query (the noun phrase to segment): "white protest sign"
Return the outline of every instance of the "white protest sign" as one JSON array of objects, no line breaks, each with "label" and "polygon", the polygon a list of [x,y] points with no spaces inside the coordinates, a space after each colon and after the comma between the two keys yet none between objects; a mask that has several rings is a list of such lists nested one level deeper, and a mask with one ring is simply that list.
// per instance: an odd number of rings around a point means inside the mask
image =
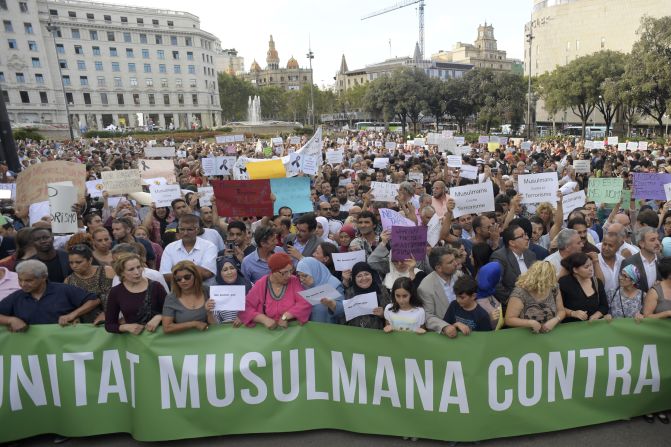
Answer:
[{"label": "white protest sign", "polygon": [[578,184],[579,183],[572,181],[566,183],[559,189],[563,195],[569,194],[575,191],[574,190],[574,189]]},{"label": "white protest sign", "polygon": [[181,151],[176,151],[176,156],[179,158],[185,158],[186,156],[186,151],[184,150],[179,150]]},{"label": "white protest sign", "polygon": [[220,286],[210,286],[209,290],[210,298],[215,302],[214,309],[216,311],[245,311],[245,285],[222,285]]},{"label": "white protest sign", "polygon": [[366,262],[366,257],[365,250],[351,251],[353,252],[338,253],[336,252],[331,255],[332,260],[336,271],[344,271],[351,270],[354,265],[359,262]]},{"label": "white protest sign", "polygon": [[567,220],[570,213],[576,208],[584,206],[586,202],[585,190],[581,190],[576,192],[568,194],[563,195],[562,201],[563,215],[563,219]]},{"label": "white protest sign", "polygon": [[528,141],[524,141],[526,142],[522,142],[520,146],[521,150],[528,151],[530,151],[532,147],[532,142]]},{"label": "white protest sign", "polygon": [[303,157],[302,170],[305,174],[312,175],[316,175],[318,168],[318,157],[322,157],[320,156],[312,155],[308,155],[304,154]]},{"label": "white protest sign", "polygon": [[448,167],[457,168],[461,168],[462,166],[462,159],[461,155],[448,155],[447,158],[447,165]]},{"label": "white protest sign", "polygon": [[229,143],[234,141],[232,137],[233,136],[227,136],[219,135],[214,137],[217,144],[222,144]]},{"label": "white protest sign", "polygon": [[282,137],[275,137],[271,138],[271,144],[274,145],[281,145],[283,144],[283,140]]},{"label": "white protest sign", "polygon": [[607,144],[613,146],[617,146],[619,143],[619,138],[616,136],[609,136],[607,139]]},{"label": "white protest sign", "polygon": [[426,142],[430,145],[436,145],[438,144],[441,137],[441,134],[435,133],[436,132],[431,132],[427,134]]},{"label": "white protest sign", "polygon": [[397,211],[385,208],[381,208],[379,211],[383,230],[391,230],[391,226],[416,226],[415,222],[405,217],[398,212]]},{"label": "white protest sign", "polygon": [[167,179],[166,179],[162,177],[157,177],[155,178],[151,178],[143,179],[142,182],[145,185],[153,185],[151,184],[158,185],[163,185],[168,184]]},{"label": "white protest sign", "polygon": [[72,210],[72,206],[77,202],[77,191],[72,182],[60,182],[58,183],[50,183],[47,185],[48,189],[50,212],[52,218],[51,227],[53,233],[60,234],[73,234],[78,231],[77,212]]},{"label": "white protest sign", "polygon": [[[459,137],[454,137],[455,143],[458,145],[464,145],[465,143],[465,137],[461,136],[457,136]],[[446,136],[450,137],[450,135],[448,135]]]},{"label": "white protest sign", "polygon": [[466,214],[477,214],[485,212],[494,211],[495,207],[493,188],[492,182],[486,182],[481,184],[466,185],[457,187],[451,187],[449,193],[450,197],[454,199],[455,203],[455,208],[452,216],[456,218]]},{"label": "white protest sign", "polygon": [[389,142],[385,142],[385,147],[386,149],[391,151],[396,149],[396,142],[391,142],[387,141]]},{"label": "white protest sign", "polygon": [[104,190],[111,195],[115,195],[142,191],[141,175],[139,170],[135,169],[128,169],[130,170],[107,171],[102,171],[101,175],[104,185]]},{"label": "white protest sign", "polygon": [[666,200],[669,201],[671,200],[671,183],[669,183],[663,185],[665,194],[666,196]]},{"label": "white protest sign", "polygon": [[643,151],[648,149],[648,142],[646,141],[640,141],[638,144],[638,150]]},{"label": "white protest sign", "polygon": [[214,157],[206,157],[201,159],[201,167],[205,176],[212,176],[216,175],[216,158]]},{"label": "white protest sign", "polygon": [[39,221],[44,217],[50,216],[50,204],[48,200],[46,201],[31,203],[29,206],[29,220],[30,226]]},{"label": "white protest sign", "polygon": [[336,142],[337,142],[338,145],[342,145],[345,144],[345,140],[342,138],[337,138]]},{"label": "white protest sign", "polygon": [[330,150],[326,151],[326,159],[328,164],[339,164],[343,162],[344,154],[344,150],[342,149],[338,149],[340,150]]},{"label": "white protest sign", "polygon": [[102,197],[102,195],[104,188],[103,180],[92,180],[86,182],[86,186],[87,192],[92,198]]},{"label": "white protest sign", "polygon": [[345,314],[346,322],[360,316],[373,314],[373,310],[378,307],[377,293],[372,292],[366,294],[358,295],[343,301],[343,305]]},{"label": "white protest sign", "polygon": [[420,184],[424,184],[423,183],[424,178],[423,173],[410,171],[408,175],[408,179],[411,181],[415,181]]},{"label": "white protest sign", "polygon": [[573,162],[573,166],[577,174],[585,173],[589,174],[590,172],[590,160],[574,160]]},{"label": "white protest sign", "polygon": [[151,196],[155,203],[157,208],[160,207],[167,207],[171,206],[172,199],[173,200],[181,197],[181,191],[180,186],[176,184],[170,185],[150,185],[149,187]]},{"label": "white protest sign", "polygon": [[627,150],[627,146],[625,142],[621,142],[623,143],[618,143],[617,148],[617,150],[623,152]]},{"label": "white protest sign", "polygon": [[247,157],[239,157],[236,161],[233,172],[233,176],[234,180],[249,180],[249,176],[246,169]]},{"label": "white protest sign", "polygon": [[14,200],[16,199],[16,183],[0,183],[0,190],[5,190],[10,191],[10,197],[6,198],[10,198]]},{"label": "white protest sign", "polygon": [[427,242],[433,247],[439,242],[440,238],[440,233],[441,225],[440,218],[436,212],[429,221],[427,227]]},{"label": "white protest sign", "polygon": [[544,202],[548,202],[553,204],[557,202],[556,192],[558,189],[558,183],[557,174],[553,172],[544,173],[524,175],[518,176],[518,183],[519,193],[523,195],[522,204],[535,204]]},{"label": "white protest sign", "polygon": [[385,169],[388,167],[389,163],[389,158],[385,158],[379,157],[374,159],[373,164],[373,168],[376,169]]},{"label": "white protest sign", "polygon": [[214,195],[213,191],[213,187],[209,186],[199,187],[198,186],[197,190],[200,196],[199,201],[201,207],[206,206],[211,206],[211,202]]},{"label": "white protest sign", "polygon": [[605,147],[604,142],[602,141],[596,140],[598,141],[593,141],[593,149],[604,149]]},{"label": "white protest sign", "polygon": [[634,150],[634,151],[638,149],[638,142],[627,142],[627,150]]},{"label": "white protest sign", "polygon": [[236,162],[236,156],[217,156],[215,159],[215,175],[231,175]]},{"label": "white protest sign", "polygon": [[151,158],[152,157],[168,157],[170,158],[175,156],[175,147],[160,147],[146,146],[144,150],[145,157]]},{"label": "white protest sign", "polygon": [[322,298],[334,299],[332,300],[338,299],[341,295],[332,285],[328,284],[323,284],[323,285],[315,287],[305,290],[298,292],[300,295],[313,305],[319,305]]},{"label": "white protest sign", "polygon": [[454,135],[454,131],[452,130],[443,130],[442,133],[443,136],[449,137],[453,137]]},{"label": "white protest sign", "polygon": [[301,155],[295,152],[291,152],[286,158],[289,160],[285,163],[286,177],[290,177],[297,176],[300,171],[301,160]]},{"label": "white protest sign", "polygon": [[301,144],[301,138],[298,136],[293,136],[289,138],[289,143],[292,145],[297,145]]},{"label": "white protest sign", "polygon": [[345,186],[348,184],[352,183],[352,179],[349,177],[345,177],[347,178],[340,178],[339,181],[338,186]]},{"label": "white protest sign", "polygon": [[467,164],[463,164],[460,169],[460,176],[467,179],[476,180],[477,178],[478,171],[478,167],[476,166],[472,166]]},{"label": "white protest sign", "polygon": [[399,185],[390,183],[372,181],[371,184],[371,192],[374,196],[373,201],[390,202],[394,202],[398,194]]},{"label": "white protest sign", "polygon": [[593,149],[594,147],[594,142],[590,140],[586,140],[584,143],[584,148],[587,149]]},{"label": "white protest sign", "polygon": [[0,199],[11,199],[12,191],[8,189],[0,189]]},{"label": "white protest sign", "polygon": [[423,138],[415,138],[414,141],[414,145],[417,146],[424,147],[425,145],[425,139]]}]

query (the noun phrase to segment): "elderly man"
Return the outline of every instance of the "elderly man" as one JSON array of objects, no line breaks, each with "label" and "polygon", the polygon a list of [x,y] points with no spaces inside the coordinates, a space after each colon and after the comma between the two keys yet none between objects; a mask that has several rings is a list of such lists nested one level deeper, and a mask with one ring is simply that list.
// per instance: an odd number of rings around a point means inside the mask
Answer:
[{"label": "elderly man", "polygon": [[576,230],[570,229],[564,229],[559,232],[556,239],[557,247],[557,251],[548,256],[545,260],[551,263],[555,269],[558,277],[562,271],[561,260],[572,254],[582,251],[583,246],[583,242]]},{"label": "elderly man", "polygon": [[[639,249],[635,246],[631,244],[626,241],[628,231],[624,225],[620,223],[612,223],[603,229],[606,234],[613,234],[619,237],[617,238],[622,241],[618,249],[617,253],[625,259],[639,252]],[[597,248],[601,249],[601,244],[597,244]]]},{"label": "elderly man", "polygon": [[491,257],[491,261],[498,261],[502,267],[502,273],[501,280],[496,289],[495,296],[502,304],[506,304],[518,278],[521,274],[526,272],[531,265],[536,261],[536,256],[529,248],[529,236],[521,226],[512,224],[503,231],[503,247],[494,251]]},{"label": "elderly man", "polygon": [[73,322],[80,316],[89,312],[100,304],[100,300],[93,294],[77,287],[48,281],[48,268],[43,262],[36,260],[27,260],[18,265],[16,269],[19,279],[21,290],[14,292],[0,302],[0,325],[6,325],[11,332],[17,332],[26,331],[29,324],[59,324],[63,327]]},{"label": "elderly man", "polygon": [[624,240],[616,234],[612,233],[605,233],[601,245],[601,250],[598,258],[601,270],[604,276],[604,289],[610,296],[619,286],[619,273],[621,269],[621,264],[624,258],[616,252]]},{"label": "elderly man", "polygon": [[446,194],[446,186],[444,182],[440,180],[434,182],[432,190],[432,194],[433,196],[431,205],[432,205],[439,217],[443,217],[447,209],[447,205],[448,197]]}]

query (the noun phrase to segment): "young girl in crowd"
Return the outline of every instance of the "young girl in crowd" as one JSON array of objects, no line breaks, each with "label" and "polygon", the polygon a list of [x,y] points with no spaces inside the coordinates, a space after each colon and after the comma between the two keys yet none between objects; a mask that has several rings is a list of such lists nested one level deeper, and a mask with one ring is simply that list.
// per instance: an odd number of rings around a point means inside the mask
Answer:
[{"label": "young girl in crowd", "polygon": [[425,312],[422,306],[422,302],[416,294],[415,289],[409,277],[400,277],[394,281],[392,288],[392,302],[385,307],[384,312],[385,323],[384,331],[388,333],[394,331],[404,331],[422,334],[426,332],[424,326],[426,318]]}]

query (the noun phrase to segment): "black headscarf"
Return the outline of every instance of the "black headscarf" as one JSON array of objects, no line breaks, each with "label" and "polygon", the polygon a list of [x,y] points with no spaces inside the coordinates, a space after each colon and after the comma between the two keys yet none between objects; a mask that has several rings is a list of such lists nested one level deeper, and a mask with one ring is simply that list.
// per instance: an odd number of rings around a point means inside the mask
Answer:
[{"label": "black headscarf", "polygon": [[[248,293],[252,286],[251,282],[246,278],[243,275],[241,271],[237,266],[237,264],[233,258],[229,257],[221,257],[217,259],[217,270],[215,278],[218,285],[243,285],[246,289],[246,293]],[[226,262],[235,267],[237,271],[237,277],[235,282],[231,284],[225,282],[221,275],[221,270]]]},{"label": "black headscarf", "polygon": [[[353,289],[356,295],[374,292],[378,294],[380,293],[380,289],[379,284],[380,282],[379,277],[376,272],[372,269],[368,263],[364,262],[358,262],[353,266],[352,271],[352,278],[351,278]],[[372,282],[371,286],[366,289],[360,288],[356,283],[356,278],[357,274],[362,272],[369,272],[372,276]]]}]

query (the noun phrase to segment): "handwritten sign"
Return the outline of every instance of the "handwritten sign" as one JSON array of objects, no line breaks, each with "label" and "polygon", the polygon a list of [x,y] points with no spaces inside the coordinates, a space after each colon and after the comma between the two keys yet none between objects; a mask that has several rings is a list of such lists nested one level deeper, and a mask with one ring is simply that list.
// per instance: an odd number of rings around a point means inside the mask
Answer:
[{"label": "handwritten sign", "polygon": [[477,179],[478,171],[478,167],[467,164],[463,164],[460,169],[460,173],[461,177],[473,180]]},{"label": "handwritten sign", "polygon": [[424,176],[422,172],[414,172],[410,171],[408,175],[408,180],[418,182],[416,183],[423,184]]},{"label": "handwritten sign", "polygon": [[627,150],[627,146],[625,142],[621,142],[623,143],[618,143],[617,148],[618,151],[623,152]]},{"label": "handwritten sign", "polygon": [[301,143],[301,138],[298,136],[293,136],[289,138],[289,143],[292,145],[300,145]]},{"label": "handwritten sign", "polygon": [[365,315],[372,315],[375,308],[379,307],[376,293],[372,292],[366,294],[358,295],[343,301],[344,312],[346,321],[349,321],[355,318]]},{"label": "handwritten sign", "polygon": [[478,139],[478,143],[482,144],[486,144],[490,142],[489,136],[479,136]]},{"label": "handwritten sign", "polygon": [[144,148],[144,155],[149,158],[156,157],[166,157],[171,158],[175,156],[175,147],[158,147],[148,146]]},{"label": "handwritten sign", "polygon": [[78,194],[78,199],[84,199],[86,192],[85,182],[86,180],[86,166],[81,163],[77,163],[62,161],[48,161],[30,166],[19,173],[16,184],[16,204],[25,206],[27,208],[33,203],[48,201],[49,197],[47,183],[57,183],[63,181],[72,181],[75,188]]},{"label": "handwritten sign", "polygon": [[374,201],[390,202],[394,202],[398,194],[399,185],[390,183],[372,181],[371,184],[371,192],[374,197]]},{"label": "handwritten sign", "polygon": [[340,150],[330,150],[326,151],[326,157],[327,163],[332,164],[339,164],[343,162],[344,154],[344,150],[342,149],[338,149]]},{"label": "handwritten sign", "polygon": [[269,180],[250,180],[246,181],[236,180],[213,180],[209,182],[213,187],[217,205],[219,216],[224,217],[270,216],[273,215],[273,203],[271,199],[271,189]]},{"label": "handwritten sign", "polygon": [[142,159],[138,163],[141,178],[145,179],[149,178],[164,177],[171,183],[175,182],[175,170],[173,160],[164,160]]},{"label": "handwritten sign", "polygon": [[461,168],[462,166],[462,157],[459,155],[448,155],[447,158],[447,165],[448,167],[457,168]]},{"label": "handwritten sign", "polygon": [[387,141],[384,146],[386,149],[391,151],[395,150],[397,145],[396,142],[391,142]]},{"label": "handwritten sign", "polygon": [[528,141],[524,141],[526,142],[522,142],[520,146],[521,150],[526,151],[530,151],[532,148],[532,142]]},{"label": "handwritten sign", "polygon": [[661,173],[634,173],[633,186],[633,198],[639,199],[666,200],[666,195],[664,191],[663,185],[671,182],[671,174]]},{"label": "handwritten sign", "polygon": [[279,207],[286,206],[291,208],[294,213],[314,212],[314,207],[310,198],[310,179],[307,177],[294,177],[292,178],[270,179],[270,184],[271,190],[276,198],[274,202],[274,214],[279,214]]},{"label": "handwritten sign", "polygon": [[213,188],[210,186],[206,186],[202,187],[198,187],[197,190],[199,194],[199,203],[201,207],[207,206],[211,206],[211,202],[214,195]]},{"label": "handwritten sign", "polygon": [[589,178],[588,193],[587,197],[591,200],[597,203],[616,203],[620,200],[623,187],[623,178]]},{"label": "handwritten sign", "polygon": [[175,184],[171,184],[169,185],[150,185],[149,188],[152,199],[155,203],[157,208],[160,207],[170,207],[172,200],[176,199],[181,197],[181,190],[179,185]]},{"label": "handwritten sign", "polygon": [[639,142],[638,143],[638,150],[643,151],[648,150],[648,142],[646,141],[641,141]]},{"label": "handwritten sign", "polygon": [[142,181],[140,177],[140,172],[136,169],[129,169],[131,170],[107,171],[102,171],[101,175],[105,191],[106,191],[111,195],[116,195],[142,191]]},{"label": "handwritten sign", "polygon": [[302,158],[303,160],[301,166],[302,171],[306,174],[311,175],[316,175],[318,169],[319,163],[321,156],[317,155],[311,155],[303,154]]},{"label": "handwritten sign", "polygon": [[668,183],[663,185],[665,194],[666,194],[666,199],[667,201],[671,200],[671,183]]},{"label": "handwritten sign", "polygon": [[283,145],[283,138],[281,137],[274,137],[272,138],[271,139],[271,144],[274,145]]},{"label": "handwritten sign", "polygon": [[77,202],[77,193],[73,185],[72,181],[48,183],[50,213],[52,218],[51,226],[53,233],[60,234],[75,234],[78,230],[77,212],[72,210],[72,206]]},{"label": "handwritten sign", "polygon": [[308,302],[313,305],[319,305],[322,298],[326,298],[335,300],[341,297],[341,295],[332,285],[328,284],[323,284],[323,285],[297,292]]},{"label": "handwritten sign", "polygon": [[219,286],[210,286],[209,290],[210,298],[215,302],[214,309],[216,311],[244,311],[246,302],[245,297],[245,285],[221,285]]},{"label": "handwritten sign", "polygon": [[7,191],[10,193],[3,193],[6,195],[3,198],[15,200],[16,198],[16,183],[0,183],[0,191]]},{"label": "handwritten sign", "polygon": [[424,260],[426,256],[427,234],[427,227],[421,226],[409,227],[397,226],[393,226],[391,242],[392,250],[392,261],[401,261],[413,258],[418,261]]},{"label": "handwritten sign", "polygon": [[546,173],[523,175],[518,177],[519,192],[524,196],[521,203],[526,204],[530,203],[532,204],[544,202],[557,203],[556,193],[558,189],[558,181],[557,174],[553,172]]},{"label": "handwritten sign", "polygon": [[591,169],[590,162],[590,160],[575,160],[574,159],[573,164],[574,169],[577,174],[585,173],[589,174]]},{"label": "handwritten sign", "polygon": [[201,167],[205,176],[213,176],[217,175],[216,164],[216,157],[205,157],[201,159]]},{"label": "handwritten sign", "polygon": [[638,142],[627,142],[627,150],[631,150],[635,151],[638,150]]},{"label": "handwritten sign", "polygon": [[563,195],[562,199],[563,217],[564,220],[567,220],[569,215],[574,209],[584,206],[586,202],[585,190],[581,190],[576,192]]},{"label": "handwritten sign", "polygon": [[383,230],[387,230],[392,228],[392,226],[416,226],[415,222],[405,217],[398,212],[390,209],[385,208],[381,208],[379,211]]},{"label": "handwritten sign", "polygon": [[492,182],[486,182],[484,183],[454,187],[450,188],[450,195],[455,201],[455,208],[452,215],[456,218],[466,214],[478,214],[483,212],[494,211],[495,207],[493,188]]},{"label": "handwritten sign", "polygon": [[616,136],[609,136],[607,139],[607,144],[613,146],[617,146],[619,143],[619,138]]},{"label": "handwritten sign", "polygon": [[427,243],[433,247],[438,243],[440,239],[440,235],[441,223],[439,215],[436,212],[429,221],[427,227]]},{"label": "handwritten sign", "polygon": [[341,253],[333,253],[331,257],[336,271],[344,271],[351,270],[354,265],[359,262],[366,262],[366,257],[365,250],[359,250],[355,251]]}]

